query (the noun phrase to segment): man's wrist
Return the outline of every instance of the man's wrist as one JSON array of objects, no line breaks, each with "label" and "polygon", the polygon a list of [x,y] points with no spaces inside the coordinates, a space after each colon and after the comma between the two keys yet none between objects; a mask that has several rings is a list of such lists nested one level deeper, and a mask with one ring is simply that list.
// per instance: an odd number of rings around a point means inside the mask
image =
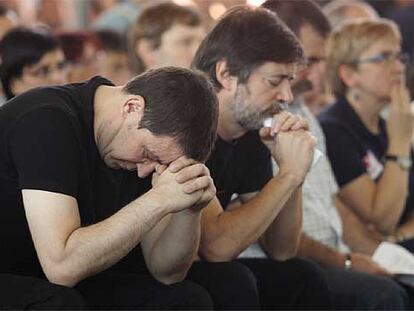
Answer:
[{"label": "man's wrist", "polygon": [[304,181],[304,179],[302,176],[293,173],[280,170],[278,174],[274,177],[278,179],[283,179],[287,184],[293,186],[291,187],[297,188],[301,187]]},{"label": "man's wrist", "polygon": [[137,199],[137,200],[141,202],[141,204],[145,205],[147,210],[152,210],[156,213],[160,213],[164,216],[171,212],[171,208],[169,205],[169,200],[165,199],[165,197],[159,194],[158,191],[153,188],[147,192]]}]

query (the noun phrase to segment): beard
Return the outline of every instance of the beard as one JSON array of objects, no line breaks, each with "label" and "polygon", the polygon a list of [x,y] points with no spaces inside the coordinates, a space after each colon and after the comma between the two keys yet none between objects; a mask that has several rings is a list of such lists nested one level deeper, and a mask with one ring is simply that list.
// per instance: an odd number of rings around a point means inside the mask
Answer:
[{"label": "beard", "polygon": [[245,129],[250,130],[257,130],[263,127],[264,120],[280,112],[286,108],[287,104],[283,102],[276,102],[270,103],[268,108],[265,110],[259,110],[253,103],[249,97],[249,92],[247,88],[240,84],[237,88],[236,93],[232,101],[230,106],[234,116],[239,125]]}]

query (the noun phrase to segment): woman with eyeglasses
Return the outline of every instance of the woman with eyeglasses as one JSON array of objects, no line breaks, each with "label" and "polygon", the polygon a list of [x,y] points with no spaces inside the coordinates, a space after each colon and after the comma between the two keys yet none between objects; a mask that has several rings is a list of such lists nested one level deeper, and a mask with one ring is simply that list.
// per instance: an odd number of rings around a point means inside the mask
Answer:
[{"label": "woman with eyeglasses", "polygon": [[[401,37],[398,29],[394,22],[383,19],[362,20],[348,24],[333,32],[329,40],[328,47],[327,71],[332,89],[337,99],[336,103],[320,114],[319,119],[326,136],[327,152],[337,180],[340,187],[339,196],[365,224],[371,227],[378,240],[388,240],[400,243],[413,251],[414,223],[414,172],[412,168],[412,149],[411,145],[414,119],[410,107],[410,99],[405,83],[405,70],[406,56],[401,53]],[[380,112],[387,106],[389,110],[387,120],[382,119]],[[361,251],[369,252],[370,246]]]},{"label": "woman with eyeglasses", "polygon": [[8,32],[3,38],[0,43],[0,57],[1,61],[0,70],[1,85],[8,100],[24,92],[29,89],[40,86],[45,86],[59,84],[63,84],[67,82],[67,64],[63,52],[57,39],[48,31],[44,28],[35,28],[17,27]]}]

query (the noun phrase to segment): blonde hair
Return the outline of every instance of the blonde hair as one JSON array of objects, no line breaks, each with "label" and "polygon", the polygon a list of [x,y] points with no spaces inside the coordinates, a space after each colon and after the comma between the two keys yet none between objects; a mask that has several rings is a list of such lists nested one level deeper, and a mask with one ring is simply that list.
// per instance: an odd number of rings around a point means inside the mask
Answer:
[{"label": "blonde hair", "polygon": [[328,80],[334,93],[338,97],[344,97],[347,90],[347,86],[343,82],[338,73],[340,65],[345,64],[356,68],[360,55],[377,42],[384,40],[394,40],[401,41],[401,36],[397,25],[392,21],[380,18],[375,20],[369,19],[364,19],[356,20],[350,23],[346,23],[341,27],[332,32],[328,40],[327,47],[327,68]]},{"label": "blonde hair", "polygon": [[[344,24],[345,22],[353,20],[356,18],[367,18],[374,19],[379,18],[377,12],[367,3],[360,0],[334,0],[323,6],[322,10],[328,19],[331,24],[332,28],[334,29]],[[348,13],[351,9],[357,9],[362,16],[357,17],[349,16]]]}]

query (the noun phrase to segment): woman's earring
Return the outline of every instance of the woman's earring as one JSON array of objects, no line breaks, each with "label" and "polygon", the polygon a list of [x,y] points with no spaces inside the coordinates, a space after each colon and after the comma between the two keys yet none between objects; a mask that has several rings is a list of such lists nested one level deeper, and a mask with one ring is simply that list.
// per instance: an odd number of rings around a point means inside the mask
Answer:
[{"label": "woman's earring", "polygon": [[353,101],[359,101],[360,97],[360,96],[359,92],[355,89],[352,89],[351,92],[351,96]]}]

